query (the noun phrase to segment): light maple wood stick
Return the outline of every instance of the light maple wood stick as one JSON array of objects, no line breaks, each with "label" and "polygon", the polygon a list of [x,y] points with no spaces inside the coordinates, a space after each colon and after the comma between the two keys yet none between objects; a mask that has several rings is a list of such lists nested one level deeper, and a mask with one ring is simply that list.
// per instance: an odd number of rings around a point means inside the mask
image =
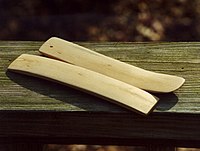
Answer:
[{"label": "light maple wood stick", "polygon": [[105,97],[110,101],[114,103],[118,104],[132,110],[137,111],[144,114],[148,114],[153,108],[158,101],[150,94],[138,88],[123,82],[101,74],[96,72],[91,71],[84,68],[73,65],[60,61],[39,56],[24,54],[20,56],[9,65],[8,69],[13,71],[22,73],[51,80],[64,84],[89,92],[96,95]]},{"label": "light maple wood stick", "polygon": [[59,38],[52,37],[42,45],[39,51],[43,54],[47,56],[55,58],[66,62],[92,70],[119,80],[140,88],[146,90],[156,92],[170,92],[174,91],[182,86],[185,80],[181,77],[153,72],[142,69],[134,66],[106,56],[86,48]]}]

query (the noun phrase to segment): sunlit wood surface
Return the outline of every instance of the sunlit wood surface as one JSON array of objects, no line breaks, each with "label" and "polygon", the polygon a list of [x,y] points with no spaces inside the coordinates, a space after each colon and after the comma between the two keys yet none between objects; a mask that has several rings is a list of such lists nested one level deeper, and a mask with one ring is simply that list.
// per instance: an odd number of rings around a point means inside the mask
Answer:
[{"label": "sunlit wood surface", "polygon": [[42,44],[42,42],[2,41],[0,43],[0,142],[4,143],[12,140],[29,142],[32,141],[40,143],[66,143],[115,144],[131,144],[144,145],[148,143],[187,146],[200,146],[200,56],[200,43],[196,42],[162,43],[127,43],[109,42],[95,43],[77,42],[81,45],[103,54],[142,68],[157,72],[170,74],[180,76],[186,79],[185,85],[173,93],[163,94],[153,94],[161,99],[152,114],[145,117],[98,98],[71,88],[55,83],[44,80],[6,71],[7,67],[15,58],[24,53],[39,55],[38,49]]}]

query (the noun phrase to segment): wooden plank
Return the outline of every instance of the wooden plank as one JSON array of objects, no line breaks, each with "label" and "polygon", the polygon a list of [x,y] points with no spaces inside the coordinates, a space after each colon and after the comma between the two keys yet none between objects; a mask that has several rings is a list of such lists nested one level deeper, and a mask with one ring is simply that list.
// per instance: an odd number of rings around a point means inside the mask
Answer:
[{"label": "wooden plank", "polygon": [[5,111],[0,113],[1,117],[0,132],[0,143],[4,143],[15,140],[16,143],[28,143],[32,142],[37,143],[50,143],[54,144],[58,143],[71,144],[77,143],[82,144],[104,144],[111,145],[109,144],[120,145],[159,145],[166,146],[164,145],[187,147],[200,147],[200,138],[199,125],[200,123],[199,116],[195,114],[187,115],[167,113],[164,115],[152,114],[146,117],[136,114],[130,113],[113,113],[75,112],[71,112],[33,111]]},{"label": "wooden plank", "polygon": [[[199,47],[200,43],[158,43],[154,44],[150,43],[79,43],[86,47],[122,61],[147,69],[163,73],[168,73],[174,75],[183,76],[186,80],[186,82],[182,88],[173,93],[158,95],[161,99],[157,107],[156,112],[200,113],[199,95],[200,89],[200,79],[199,75],[200,71],[200,59]],[[38,50],[42,43],[40,42],[0,42],[0,54],[1,58],[0,67],[0,96],[1,110],[43,110],[74,111],[117,111],[121,112],[122,109],[117,106],[105,102],[101,103],[94,97],[67,87],[64,87],[57,84],[34,78],[17,74],[7,72],[5,73],[8,66],[12,61],[22,53],[39,54]],[[24,103],[25,99],[29,103]],[[46,91],[46,87],[48,87],[48,91]]]},{"label": "wooden plank", "polygon": [[42,144],[37,144],[31,143],[33,144],[29,143],[31,144],[23,143],[14,143],[12,144],[7,144],[1,145],[0,143],[0,150],[3,151],[41,151],[45,150],[42,148],[44,148]]},{"label": "wooden plank", "polygon": [[199,49],[200,43],[196,42],[182,43],[77,43],[95,51],[142,68],[158,72],[181,76],[186,79],[185,84],[180,89],[173,93],[163,94],[154,94],[161,99],[153,113],[146,117],[128,111],[116,105],[112,104],[90,95],[81,92],[68,87],[36,78],[9,72],[5,73],[8,66],[12,61],[22,53],[39,54],[38,50],[42,43],[40,42],[0,42],[0,139],[1,143],[9,142],[11,138],[20,141],[39,141],[43,143],[51,142],[63,143],[70,142],[111,144],[150,144],[166,144],[186,146],[199,146],[200,137],[200,86],[200,53]]}]

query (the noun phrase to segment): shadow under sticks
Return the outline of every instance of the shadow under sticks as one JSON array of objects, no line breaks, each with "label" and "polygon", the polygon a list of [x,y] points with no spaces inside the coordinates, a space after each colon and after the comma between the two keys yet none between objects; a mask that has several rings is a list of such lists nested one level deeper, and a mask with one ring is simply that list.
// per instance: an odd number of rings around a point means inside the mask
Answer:
[{"label": "shadow under sticks", "polygon": [[159,100],[156,107],[156,110],[161,111],[165,111],[169,110],[174,106],[176,105],[178,101],[178,97],[173,92],[169,93],[158,93],[152,94],[159,98]]},{"label": "shadow under sticks", "polygon": [[[46,99],[49,104],[48,99],[52,98],[57,100],[60,101],[66,105],[68,104],[72,106],[74,106],[74,110],[80,111],[85,110],[85,111],[89,111],[114,112],[127,112],[127,109],[125,109],[117,105],[104,100],[98,97],[92,95],[70,87],[65,85],[60,84],[58,83],[43,79],[26,75],[13,72],[7,70],[6,74],[11,80],[19,85],[24,88],[32,91],[42,95],[47,98]],[[50,103],[55,104],[50,101]],[[37,99],[42,99],[40,98],[39,98]],[[67,112],[67,107],[66,110]]]},{"label": "shadow under sticks", "polygon": [[[46,97],[47,97],[47,100],[53,98],[62,102],[70,105],[75,106],[75,110],[79,111],[83,110],[88,111],[115,112],[129,112],[128,110],[115,104],[111,103],[100,98],[92,95],[70,87],[65,85],[62,85],[58,83],[39,78],[21,74],[9,71],[7,71],[6,74],[11,80],[26,89],[33,91]],[[166,93],[156,94],[156,93],[152,95],[154,95],[159,98],[158,104],[156,106],[156,110],[161,111],[166,111],[172,108],[178,101],[178,100],[177,96],[173,93]],[[114,91],[113,89],[113,93],[115,93]]]}]

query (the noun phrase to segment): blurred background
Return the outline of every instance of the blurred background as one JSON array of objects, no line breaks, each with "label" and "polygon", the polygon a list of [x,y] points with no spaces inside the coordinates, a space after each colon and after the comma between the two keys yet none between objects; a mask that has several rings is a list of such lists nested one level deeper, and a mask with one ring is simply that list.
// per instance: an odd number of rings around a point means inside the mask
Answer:
[{"label": "blurred background", "polygon": [[46,40],[52,36],[57,36],[72,41],[199,41],[200,37],[200,0],[120,0],[51,0],[0,0],[0,40]]},{"label": "blurred background", "polygon": [[[30,40],[43,41],[53,36],[56,36],[71,41],[134,41],[138,42],[149,41],[200,41],[200,0],[120,0],[41,0],[0,0],[0,40]],[[145,147],[110,146],[88,145],[63,145],[49,144],[44,147],[44,151],[145,151]],[[178,148],[177,151],[189,151],[200,150],[198,149],[192,149]]]}]

